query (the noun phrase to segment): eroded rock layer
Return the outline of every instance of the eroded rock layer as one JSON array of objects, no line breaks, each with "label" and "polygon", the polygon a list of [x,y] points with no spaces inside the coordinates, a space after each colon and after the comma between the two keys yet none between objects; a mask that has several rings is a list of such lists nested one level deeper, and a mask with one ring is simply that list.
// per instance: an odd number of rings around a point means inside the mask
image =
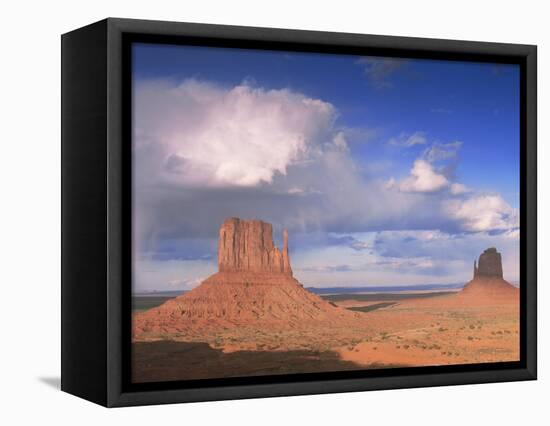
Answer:
[{"label": "eroded rock layer", "polygon": [[283,248],[282,252],[273,242],[273,233],[271,224],[258,220],[243,221],[237,218],[229,218],[224,221],[219,232],[218,255],[218,268],[220,272],[235,272],[239,271],[252,272],[284,273],[292,276],[288,251],[288,234],[285,229],[283,236]]}]

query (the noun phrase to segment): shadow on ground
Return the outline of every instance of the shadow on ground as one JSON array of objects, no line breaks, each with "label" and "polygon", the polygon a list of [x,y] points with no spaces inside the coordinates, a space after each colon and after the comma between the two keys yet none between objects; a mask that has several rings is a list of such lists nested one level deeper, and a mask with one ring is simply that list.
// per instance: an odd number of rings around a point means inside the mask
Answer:
[{"label": "shadow on ground", "polygon": [[61,381],[60,377],[39,377],[38,380],[39,381],[49,386],[58,390],[60,390],[61,386]]},{"label": "shadow on ground", "polygon": [[189,380],[199,379],[284,374],[321,372],[364,369],[364,367],[352,362],[342,360],[333,352],[329,351],[321,352],[304,350],[282,351],[240,351],[229,353],[225,353],[220,350],[211,348],[207,343],[198,343],[167,341],[135,342],[132,346],[132,375],[134,383],[158,381]]}]

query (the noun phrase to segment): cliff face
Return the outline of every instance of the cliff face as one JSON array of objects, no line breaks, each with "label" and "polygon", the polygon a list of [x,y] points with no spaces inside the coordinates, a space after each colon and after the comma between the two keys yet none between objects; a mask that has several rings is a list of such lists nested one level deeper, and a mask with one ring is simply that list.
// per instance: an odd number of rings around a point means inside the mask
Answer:
[{"label": "cliff face", "polygon": [[477,267],[474,264],[474,277],[486,277],[503,278],[503,274],[501,254],[494,248],[488,248],[480,255],[479,260]]},{"label": "cliff face", "polygon": [[285,229],[283,236],[283,248],[282,252],[273,242],[273,233],[271,224],[258,220],[247,221],[236,218],[229,218],[220,226],[218,248],[218,272],[247,272],[280,273],[292,276],[288,251],[288,234]]}]

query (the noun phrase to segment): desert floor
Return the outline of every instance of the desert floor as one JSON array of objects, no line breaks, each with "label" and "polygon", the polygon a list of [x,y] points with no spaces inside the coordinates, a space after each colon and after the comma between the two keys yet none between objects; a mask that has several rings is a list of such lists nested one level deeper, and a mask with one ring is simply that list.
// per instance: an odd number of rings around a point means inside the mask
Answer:
[{"label": "desert floor", "polygon": [[519,305],[516,300],[479,300],[475,303],[458,295],[453,295],[427,299],[410,299],[370,312],[371,324],[375,323],[380,330],[377,334],[354,345],[347,345],[336,350],[342,360],[351,361],[367,367],[371,364],[404,364],[410,366],[420,366],[512,361],[519,361]]},{"label": "desert floor", "polygon": [[305,322],[292,327],[225,325],[221,327],[200,329],[194,333],[171,333],[165,336],[160,332],[146,336],[133,343],[132,357],[133,382],[143,382],[198,379],[380,368],[404,366],[426,366],[514,361],[519,360],[519,305],[517,299],[467,298],[457,294],[444,293],[430,297],[386,297],[381,301],[365,300],[353,295],[331,301],[337,305],[354,312],[355,319],[346,324],[322,325]]}]

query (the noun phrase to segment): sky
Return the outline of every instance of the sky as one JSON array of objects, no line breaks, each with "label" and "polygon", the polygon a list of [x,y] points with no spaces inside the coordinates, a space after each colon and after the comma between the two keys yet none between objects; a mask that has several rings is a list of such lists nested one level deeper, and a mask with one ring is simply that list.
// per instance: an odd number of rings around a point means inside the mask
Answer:
[{"label": "sky", "polygon": [[502,253],[505,279],[519,282],[519,67],[513,65],[220,48],[147,44],[133,45],[133,254],[135,291],[183,290],[192,288],[217,270],[217,233],[225,217],[264,220],[273,224],[276,243],[281,244],[282,230],[288,228],[291,262],[295,277],[306,286],[323,287],[378,286],[464,283],[471,278],[474,261],[484,249],[494,246]]}]

